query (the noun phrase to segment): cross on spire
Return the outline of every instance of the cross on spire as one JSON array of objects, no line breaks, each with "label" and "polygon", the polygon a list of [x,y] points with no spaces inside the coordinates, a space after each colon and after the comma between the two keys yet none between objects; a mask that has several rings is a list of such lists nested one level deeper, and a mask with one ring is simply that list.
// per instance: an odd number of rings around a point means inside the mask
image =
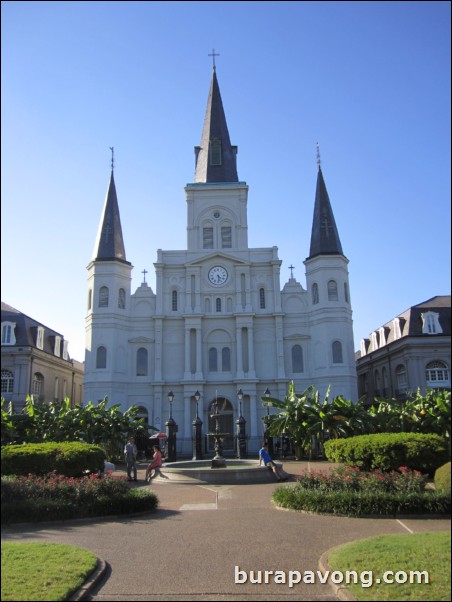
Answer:
[{"label": "cross on spire", "polygon": [[145,269],[140,273],[143,273],[143,283],[146,283],[146,274],[149,272]]},{"label": "cross on spire", "polygon": [[291,269],[291,279],[293,279],[293,269],[296,267],[292,265],[290,266],[289,267],[290,271]]},{"label": "cross on spire", "polygon": [[320,148],[320,147],[318,142],[316,143],[317,151],[317,161],[318,167],[320,170],[321,166]]},{"label": "cross on spire", "polygon": [[114,168],[114,147],[109,147],[111,151],[111,169],[113,172]]},{"label": "cross on spire", "polygon": [[216,67],[215,62],[215,58],[216,56],[220,56],[220,54],[215,52],[215,48],[214,50],[213,48],[212,53],[208,54],[208,56],[212,56],[213,60],[213,68],[215,71]]}]

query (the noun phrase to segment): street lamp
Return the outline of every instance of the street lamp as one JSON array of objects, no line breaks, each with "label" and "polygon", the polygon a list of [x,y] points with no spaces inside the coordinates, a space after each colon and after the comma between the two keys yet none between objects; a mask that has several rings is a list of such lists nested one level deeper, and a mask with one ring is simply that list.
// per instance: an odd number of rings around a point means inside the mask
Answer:
[{"label": "street lamp", "polygon": [[192,440],[193,456],[193,460],[202,460],[202,421],[199,416],[198,411],[198,404],[201,396],[198,390],[194,393],[194,397],[196,404],[196,416],[192,423]]},{"label": "street lamp", "polygon": [[166,455],[169,462],[176,461],[176,434],[178,430],[178,427],[172,415],[172,404],[174,399],[174,395],[172,391],[170,391],[167,396],[170,407],[170,413],[168,421],[166,423],[167,451]]},{"label": "street lamp", "polygon": [[172,391],[170,391],[167,396],[169,404],[170,404],[170,418],[172,418],[172,404],[174,399],[174,395]]},{"label": "street lamp", "polygon": [[237,454],[238,458],[247,458],[246,439],[246,421],[242,414],[242,405],[243,393],[242,389],[238,389],[237,396],[239,403],[239,416],[236,422],[236,432]]},{"label": "street lamp", "polygon": [[[264,439],[267,442],[268,446],[268,451],[271,458],[273,455],[273,437],[269,435],[268,429],[269,425],[269,417],[270,413],[269,411],[269,407],[268,403],[266,407],[267,411],[267,415],[265,419],[264,420],[265,424]],[[264,395],[267,399],[271,397],[271,393],[268,387],[267,387],[264,393]]]}]

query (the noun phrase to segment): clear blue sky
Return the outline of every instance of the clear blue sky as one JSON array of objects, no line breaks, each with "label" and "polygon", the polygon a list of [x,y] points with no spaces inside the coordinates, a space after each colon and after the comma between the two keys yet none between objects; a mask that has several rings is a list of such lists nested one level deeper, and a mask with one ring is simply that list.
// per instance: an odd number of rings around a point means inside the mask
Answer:
[{"label": "clear blue sky", "polygon": [[218,51],[217,72],[232,143],[238,145],[238,177],[249,184],[248,218],[250,247],[278,246],[281,261],[281,288],[289,277],[292,262],[296,279],[306,286],[303,261],[308,257],[316,181],[316,142],[320,143],[323,172],[349,268],[356,350],[361,339],[405,309],[437,295],[450,294],[450,2],[7,2],[2,2],[2,300],[65,335],[73,358],[84,359],[84,321],[87,297],[87,274],[110,175],[110,146],[115,146],[115,176],[127,258],[134,266],[132,292],[141,284],[143,268],[149,271],[148,281],[155,292],[154,265],[157,249],[186,249],[186,209],[184,185],[194,180],[194,145],[199,145],[212,68],[211,49]]}]

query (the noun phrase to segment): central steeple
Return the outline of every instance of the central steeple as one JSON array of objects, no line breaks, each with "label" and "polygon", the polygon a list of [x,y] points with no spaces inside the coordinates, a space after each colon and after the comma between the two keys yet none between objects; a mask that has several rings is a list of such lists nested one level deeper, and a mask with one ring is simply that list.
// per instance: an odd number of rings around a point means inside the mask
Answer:
[{"label": "central steeple", "polygon": [[212,75],[200,146],[195,147],[196,162],[195,183],[238,182],[236,161],[237,147],[231,145],[230,139],[217,78],[215,66]]}]

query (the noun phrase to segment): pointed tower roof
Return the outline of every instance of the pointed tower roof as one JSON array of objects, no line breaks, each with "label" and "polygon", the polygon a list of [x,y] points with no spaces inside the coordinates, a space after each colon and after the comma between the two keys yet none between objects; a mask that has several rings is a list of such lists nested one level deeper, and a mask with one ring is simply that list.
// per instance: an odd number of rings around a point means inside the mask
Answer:
[{"label": "pointed tower roof", "polygon": [[93,261],[119,260],[127,263],[126,258],[121,225],[120,217],[113,172],[112,168],[110,181],[97,236],[93,254]]},{"label": "pointed tower roof", "polygon": [[328,194],[320,165],[319,164],[314,211],[309,259],[319,255],[343,254],[342,248]]},{"label": "pointed tower roof", "polygon": [[195,183],[226,182],[238,182],[236,162],[237,147],[231,145],[224,111],[215,68],[214,66],[204,122],[200,146],[195,148],[196,160]]}]

